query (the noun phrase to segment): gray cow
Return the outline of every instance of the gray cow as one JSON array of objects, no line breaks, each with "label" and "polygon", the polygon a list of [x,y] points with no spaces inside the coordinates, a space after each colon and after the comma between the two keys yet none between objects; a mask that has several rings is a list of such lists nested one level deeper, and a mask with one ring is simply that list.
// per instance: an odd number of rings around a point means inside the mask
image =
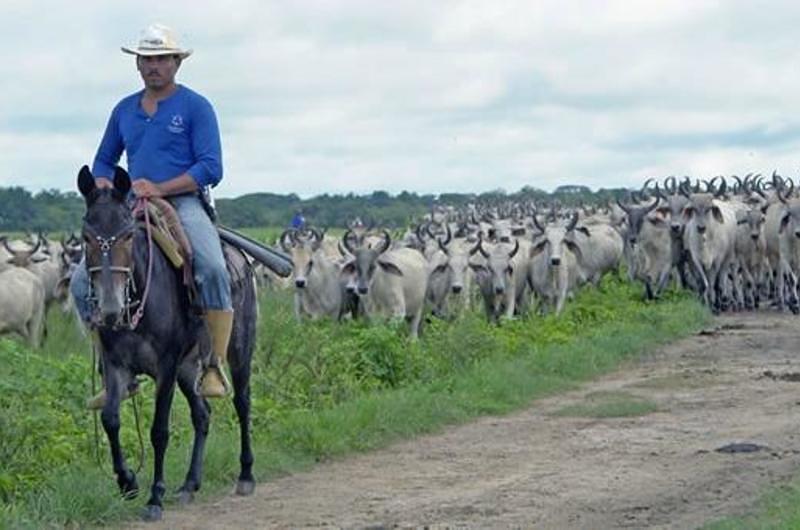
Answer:
[{"label": "gray cow", "polygon": [[471,257],[478,253],[483,259],[479,261],[471,261],[470,266],[475,273],[476,282],[479,286],[487,316],[490,321],[497,322],[501,316],[511,318],[516,314],[522,314],[527,306],[527,270],[529,245],[516,240],[512,243],[499,243],[491,246],[488,250],[484,248],[484,241],[480,240],[469,253]]},{"label": "gray cow", "polygon": [[347,283],[346,291],[356,294],[363,305],[364,313],[368,319],[391,318],[404,318],[409,322],[411,339],[418,337],[427,288],[426,261],[419,251],[408,248],[399,248],[391,250],[391,238],[388,232],[384,230],[381,242],[373,246],[364,245],[357,247],[352,246],[353,237],[349,230],[342,237],[343,246],[352,258],[343,265],[342,274]]},{"label": "gray cow", "polygon": [[530,250],[530,262],[528,270],[528,281],[533,291],[541,301],[540,308],[545,311],[549,308],[554,308],[556,315],[560,314],[567,298],[571,296],[575,288],[579,285],[581,276],[579,265],[581,250],[574,237],[574,230],[577,223],[577,214],[566,225],[559,222],[542,227],[537,223],[538,233],[534,234],[532,246]]},{"label": "gray cow", "polygon": [[298,321],[307,318],[313,319],[323,317],[340,320],[351,307],[347,302],[349,298],[345,292],[345,286],[340,273],[340,266],[329,258],[322,246],[323,238],[322,234],[313,229],[311,239],[302,239],[295,232],[287,230],[280,236],[280,243],[283,250],[291,256],[293,264],[292,278],[295,290],[294,295],[295,315]]},{"label": "gray cow", "polygon": [[469,263],[469,250],[468,243],[461,239],[457,239],[447,244],[440,242],[440,250],[429,263],[429,276],[428,299],[432,306],[434,314],[438,316],[448,316],[452,307],[457,311],[468,310],[471,304],[472,288],[472,274]]},{"label": "gray cow", "polygon": [[24,268],[18,267],[13,267],[0,272],[0,333],[16,332],[23,336],[32,347],[39,347],[43,335],[45,311],[45,289],[40,279],[33,273]]}]

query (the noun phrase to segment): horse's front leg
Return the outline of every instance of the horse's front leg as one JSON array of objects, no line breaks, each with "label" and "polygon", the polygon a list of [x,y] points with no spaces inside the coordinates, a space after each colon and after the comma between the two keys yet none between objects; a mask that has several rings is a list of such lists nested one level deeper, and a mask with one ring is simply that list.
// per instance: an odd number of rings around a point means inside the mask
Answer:
[{"label": "horse's front leg", "polygon": [[122,451],[119,438],[120,422],[120,408],[122,392],[122,379],[118,370],[114,367],[107,365],[104,371],[104,384],[106,391],[106,400],[101,413],[101,420],[109,442],[114,471],[117,476],[117,482],[121,493],[127,498],[135,498],[138,493],[138,485],[135,473],[127,467]]},{"label": "horse's front leg", "polygon": [[166,489],[164,481],[164,459],[169,437],[169,417],[175,386],[176,370],[174,366],[163,366],[156,385],[155,413],[151,429],[151,442],[154,452],[154,465],[153,482],[151,488],[151,496],[145,509],[144,519],[148,521],[160,520],[162,513],[162,504]]},{"label": "horse's front leg", "polygon": [[179,501],[183,504],[193,501],[194,493],[200,489],[202,480],[203,458],[205,443],[209,429],[210,409],[202,398],[195,390],[195,382],[197,378],[197,370],[189,369],[184,369],[179,372],[178,381],[179,388],[186,398],[190,408],[194,432],[194,440],[191,461],[184,483],[179,490]]}]

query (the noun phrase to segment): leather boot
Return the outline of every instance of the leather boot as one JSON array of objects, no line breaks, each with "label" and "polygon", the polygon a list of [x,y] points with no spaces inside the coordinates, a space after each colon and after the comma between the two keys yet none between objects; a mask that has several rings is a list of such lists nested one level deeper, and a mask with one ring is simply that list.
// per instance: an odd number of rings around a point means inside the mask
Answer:
[{"label": "leather boot", "polygon": [[[90,410],[98,410],[103,408],[106,402],[106,392],[103,387],[98,394],[86,400],[86,408]],[[90,336],[93,348],[95,352],[95,356],[98,360],[102,358],[102,345],[100,341],[99,334],[96,330],[90,332]],[[138,383],[130,388],[127,387],[123,389],[121,400],[125,400],[138,392]]]},{"label": "leather boot", "polygon": [[200,386],[200,394],[205,397],[224,397],[230,390],[230,384],[223,369],[227,356],[228,347],[233,323],[233,311],[213,310],[206,310],[205,319],[211,339],[212,352],[215,356],[217,361],[216,366],[209,366],[205,369]]}]

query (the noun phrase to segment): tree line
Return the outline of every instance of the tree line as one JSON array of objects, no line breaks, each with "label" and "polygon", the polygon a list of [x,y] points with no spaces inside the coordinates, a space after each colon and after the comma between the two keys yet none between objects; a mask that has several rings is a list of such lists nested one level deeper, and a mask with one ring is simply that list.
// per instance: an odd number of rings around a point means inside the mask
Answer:
[{"label": "tree line", "polygon": [[[534,200],[540,202],[558,201],[562,205],[592,204],[603,203],[625,194],[625,189],[604,189],[593,191],[585,186],[563,185],[550,193],[527,185],[513,194],[500,189],[478,194],[464,193],[420,194],[405,191],[393,196],[383,190],[364,195],[348,194],[340,195],[322,194],[305,200],[294,194],[254,193],[234,198],[220,198],[216,200],[219,222],[232,227],[288,226],[294,214],[300,210],[307,222],[319,227],[343,227],[357,217],[365,222],[392,228],[405,226],[429,212],[434,205],[440,204],[458,207],[473,203],[499,203],[510,200]],[[51,189],[33,193],[21,187],[0,187],[0,232],[19,231],[39,231],[50,232],[73,231],[80,229],[84,206],[83,198],[76,192]]]}]

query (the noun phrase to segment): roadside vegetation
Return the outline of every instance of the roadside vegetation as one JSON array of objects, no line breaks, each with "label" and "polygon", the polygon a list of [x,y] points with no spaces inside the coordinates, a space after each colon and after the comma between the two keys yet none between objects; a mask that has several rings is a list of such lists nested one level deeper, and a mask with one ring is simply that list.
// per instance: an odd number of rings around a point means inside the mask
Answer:
[{"label": "roadside vegetation", "polygon": [[[253,363],[252,412],[257,481],[306,468],[317,462],[372,448],[488,414],[503,414],[528,405],[536,398],[565,389],[634,358],[661,343],[690,334],[708,322],[709,316],[692,295],[672,290],[658,303],[643,303],[640,287],[610,276],[596,289],[583,289],[560,317],[531,315],[496,326],[487,324],[480,308],[447,322],[434,320],[424,324],[420,342],[409,342],[404,326],[322,321],[298,324],[293,317],[291,292],[268,291],[261,293],[258,341]],[[110,524],[136,516],[148,496],[144,490],[135,501],[122,501],[117,494],[104,433],[98,417],[96,438],[94,416],[82,407],[91,392],[92,371],[89,344],[72,319],[55,309],[49,313],[47,338],[41,350],[32,351],[14,339],[0,339],[0,354],[5,368],[0,373],[0,462],[0,527],[79,527]],[[238,426],[231,402],[212,401],[213,411],[200,499],[232,489],[238,468]],[[184,399],[176,393],[167,458],[167,487],[177,488],[186,470],[192,439],[191,421]],[[149,438],[153,385],[145,379],[138,401],[145,451],[144,466],[138,474],[140,486],[148,488],[151,462]],[[122,439],[127,460],[136,470],[140,452],[132,401],[123,404]],[[634,401],[634,412],[617,410],[631,400],[612,395],[612,415],[649,412]]]},{"label": "roadside vegetation", "polygon": [[800,528],[800,478],[796,478],[788,483],[770,487],[763,495],[757,504],[757,508],[754,513],[740,517],[727,517],[703,526],[702,530],[751,530],[755,529],[764,530],[795,530]]},{"label": "roadside vegetation", "polygon": [[659,410],[656,402],[625,392],[594,392],[585,396],[584,401],[566,406],[556,411],[554,416],[599,418],[614,418],[643,416]]}]

